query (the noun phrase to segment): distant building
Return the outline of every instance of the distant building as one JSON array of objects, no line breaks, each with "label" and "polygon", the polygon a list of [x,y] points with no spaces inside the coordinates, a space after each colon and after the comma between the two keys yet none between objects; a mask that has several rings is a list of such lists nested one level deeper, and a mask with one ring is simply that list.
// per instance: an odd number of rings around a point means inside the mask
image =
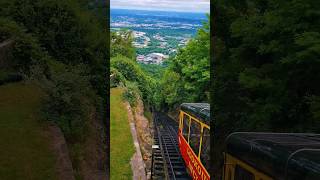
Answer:
[{"label": "distant building", "polygon": [[133,43],[132,41],[132,45],[137,48],[143,48],[147,47],[150,41],[150,38],[146,36],[146,33],[144,32],[136,31],[132,31],[132,34],[135,40]]},{"label": "distant building", "polygon": [[163,37],[158,34],[157,34],[152,37],[160,41],[165,41],[164,37]]},{"label": "distant building", "polygon": [[162,64],[163,61],[168,58],[168,56],[161,53],[152,53],[148,55],[148,56],[152,58],[154,63],[157,64]]},{"label": "distant building", "polygon": [[144,36],[146,33],[145,32],[133,31],[132,32],[133,36],[136,38]]},{"label": "distant building", "polygon": [[167,55],[161,54],[163,53],[151,53],[146,56],[140,55],[138,55],[136,59],[137,61],[138,62],[146,64],[162,64],[165,59],[169,58],[169,56]]},{"label": "distant building", "polygon": [[168,43],[166,42],[160,42],[160,45],[158,47],[163,49],[166,48],[166,47]]},{"label": "distant building", "polygon": [[143,55],[138,55],[136,59],[138,62],[144,62],[145,56]]}]

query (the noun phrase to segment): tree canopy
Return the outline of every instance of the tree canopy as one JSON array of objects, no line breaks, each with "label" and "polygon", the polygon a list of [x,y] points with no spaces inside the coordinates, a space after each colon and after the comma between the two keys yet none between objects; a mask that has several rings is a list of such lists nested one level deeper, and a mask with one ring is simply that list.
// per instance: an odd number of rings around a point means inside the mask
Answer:
[{"label": "tree canopy", "polygon": [[320,132],[319,105],[320,88],[319,84],[320,74],[320,28],[319,15],[320,2],[311,0],[244,0],[240,1],[217,1],[216,5],[215,37],[213,57],[214,58],[213,77],[213,96],[212,101],[215,126],[215,136],[218,142],[217,146],[221,146],[223,139],[230,133],[236,131],[261,131],[284,132]]},{"label": "tree canopy", "polygon": [[[94,14],[76,0],[26,0],[22,1],[18,0],[0,0],[0,41],[10,39],[14,42],[11,51],[9,59],[11,67],[7,68],[16,73],[22,74],[25,80],[42,88],[44,94],[40,108],[42,119],[53,122],[59,126],[63,132],[71,152],[78,151],[72,148],[80,146],[85,142],[88,134],[93,134],[89,129],[89,125],[93,121],[98,124],[105,123],[107,104],[108,81],[106,81],[108,66],[108,37],[105,30],[101,25]],[[83,155],[75,154],[71,154],[75,174],[80,174],[80,163],[86,163],[83,159]],[[105,128],[100,129],[96,128],[94,134],[99,134],[101,143],[105,143],[106,139],[104,136]],[[4,74],[4,70],[0,68],[0,74]],[[105,167],[102,166],[94,170],[100,169]],[[104,161],[103,157],[98,161]],[[86,4],[83,0],[82,3]]]},{"label": "tree canopy", "polygon": [[159,88],[156,89],[155,102],[157,105],[171,109],[175,108],[184,102],[208,102],[210,98],[209,96],[210,74],[210,38],[209,15],[208,17],[208,21],[203,23],[203,27],[198,30],[196,37],[190,40],[184,48],[180,48],[176,55],[168,60],[168,67],[165,72],[160,82]]}]

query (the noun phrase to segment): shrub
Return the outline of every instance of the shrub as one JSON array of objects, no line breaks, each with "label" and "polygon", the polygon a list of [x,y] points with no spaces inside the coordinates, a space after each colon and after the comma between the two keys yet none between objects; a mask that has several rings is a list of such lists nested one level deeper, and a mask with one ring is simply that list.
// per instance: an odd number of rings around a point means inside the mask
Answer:
[{"label": "shrub", "polygon": [[50,58],[45,51],[41,48],[36,38],[30,34],[26,33],[26,29],[22,26],[20,26],[15,22],[5,18],[0,18],[0,40],[10,39],[14,40],[14,45],[11,53],[12,57],[10,65],[14,70],[22,72],[27,75],[29,75],[30,66],[35,65],[40,65],[43,67],[45,66],[45,62]]},{"label": "shrub", "polygon": [[116,69],[115,68],[111,68],[110,73],[111,71],[110,75],[111,73],[110,82],[110,87],[125,86],[126,82],[126,80],[124,76]]},{"label": "shrub", "polygon": [[55,71],[53,67],[50,68],[51,78],[50,76],[50,81],[41,82],[41,87],[46,91],[46,96],[43,101],[42,111],[45,118],[50,121],[53,121],[58,124],[66,136],[67,140],[74,142],[83,140],[85,137],[86,128],[88,120],[90,117],[91,111],[94,107],[96,98],[89,81],[89,78],[86,74],[85,70],[87,66],[81,65],[72,67],[65,66],[55,67]]},{"label": "shrub", "polygon": [[134,107],[136,106],[137,100],[140,96],[141,94],[137,85],[135,82],[128,82],[127,81],[125,90],[123,94],[123,98],[127,101],[128,101],[131,106]]},{"label": "shrub", "polygon": [[131,59],[121,56],[117,56],[117,57],[111,59],[111,67],[115,69],[121,73],[127,81],[137,82],[137,85],[141,93],[144,100],[151,101],[152,89],[152,83],[153,85],[152,79],[145,74],[141,69],[136,62],[131,60]]}]

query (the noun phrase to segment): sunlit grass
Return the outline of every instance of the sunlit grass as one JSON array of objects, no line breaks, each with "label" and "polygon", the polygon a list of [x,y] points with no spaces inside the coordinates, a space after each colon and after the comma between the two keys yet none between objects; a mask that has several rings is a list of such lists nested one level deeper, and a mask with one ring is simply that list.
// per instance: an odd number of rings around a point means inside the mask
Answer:
[{"label": "sunlit grass", "polygon": [[128,120],[128,116],[126,108],[123,102],[122,96],[123,90],[119,88],[112,88],[110,94],[110,167],[110,180],[117,180],[132,179],[132,172],[130,164],[130,160],[134,153],[134,148],[133,141]]}]

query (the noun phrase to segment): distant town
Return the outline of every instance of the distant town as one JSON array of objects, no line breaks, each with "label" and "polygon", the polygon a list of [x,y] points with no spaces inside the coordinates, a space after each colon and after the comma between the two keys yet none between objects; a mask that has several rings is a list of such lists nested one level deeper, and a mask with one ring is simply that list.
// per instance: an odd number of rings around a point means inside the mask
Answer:
[{"label": "distant town", "polygon": [[[152,52],[146,55],[141,54],[137,54],[136,60],[140,63],[149,64],[156,64],[160,65],[161,64],[167,59],[168,59],[170,54],[178,52],[176,48],[174,48],[168,47],[168,43],[166,39],[169,38],[174,38],[178,40],[179,42],[178,47],[180,47],[185,46],[188,42],[190,38],[177,37],[165,36],[164,37],[157,33],[157,34],[152,36],[155,40],[159,41],[157,48],[163,49],[167,49],[168,54],[165,54],[157,52]],[[133,42],[133,46],[139,49],[140,48],[148,48],[149,45],[151,40],[147,35],[145,32],[135,31],[132,32],[135,41]]]},{"label": "distant town", "polygon": [[[132,35],[134,39],[133,45],[136,49],[136,59],[137,63],[162,65],[165,61],[176,54],[179,48],[184,47],[195,34],[197,29],[202,25],[201,20],[206,18],[204,15],[200,16],[197,14],[189,14],[186,16],[181,16],[181,14],[171,14],[169,19],[167,14],[162,14],[145,11],[134,12],[129,10],[113,10],[111,16],[111,30],[128,29],[132,31]],[[159,14],[156,16],[153,14]]]}]

